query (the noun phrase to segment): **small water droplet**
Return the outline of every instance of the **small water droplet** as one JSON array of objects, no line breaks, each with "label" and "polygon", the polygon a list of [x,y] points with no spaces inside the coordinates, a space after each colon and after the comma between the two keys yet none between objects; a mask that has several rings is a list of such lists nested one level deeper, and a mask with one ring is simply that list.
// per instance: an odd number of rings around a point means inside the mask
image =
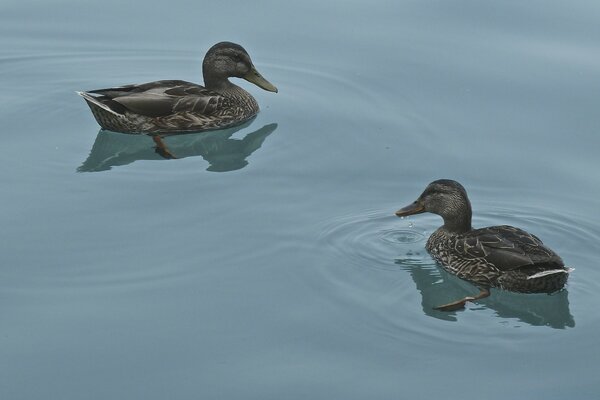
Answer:
[{"label": "small water droplet", "polygon": [[413,228],[414,226],[413,222],[409,222],[408,226],[409,228]]}]

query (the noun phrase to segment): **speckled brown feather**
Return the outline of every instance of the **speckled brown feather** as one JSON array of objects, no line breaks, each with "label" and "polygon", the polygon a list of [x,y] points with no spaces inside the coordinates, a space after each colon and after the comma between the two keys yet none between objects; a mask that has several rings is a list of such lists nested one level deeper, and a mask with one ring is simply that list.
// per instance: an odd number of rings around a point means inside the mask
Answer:
[{"label": "speckled brown feather", "polygon": [[[431,212],[441,216],[445,224],[436,230],[427,241],[426,248],[445,270],[477,285],[482,289],[481,296],[487,296],[489,287],[499,287],[510,291],[530,293],[550,293],[561,289],[567,280],[570,269],[566,268],[561,258],[554,252],[543,244],[539,238],[519,228],[505,225],[474,229],[471,224],[472,214],[471,205],[464,187],[454,180],[442,179],[430,183],[417,200],[395,213],[400,217],[426,212]],[[466,298],[442,307],[464,306]]]},{"label": "speckled brown feather", "polygon": [[[435,231],[428,240],[426,247],[429,252],[447,271],[472,282],[482,287],[500,287],[508,290],[527,293],[540,292],[553,292],[562,288],[567,280],[568,275],[562,259],[535,236],[515,227],[503,225],[472,230],[464,233],[456,234],[449,232],[442,227]],[[556,273],[537,278],[527,279],[533,275],[548,270],[564,270],[566,273]]]},{"label": "speckled brown feather", "polygon": [[203,74],[206,87],[193,83],[179,80],[165,80],[83,92],[78,92],[86,101],[97,121],[103,129],[127,133],[145,133],[156,134],[200,131],[225,128],[240,124],[254,117],[259,111],[258,104],[251,94],[228,80],[232,77],[242,78],[268,91],[277,92],[277,88],[259,74],[246,51],[239,45],[229,42],[220,42],[210,48],[203,61]]},{"label": "speckled brown feather", "polygon": [[[94,100],[84,97],[99,125],[104,129],[127,133],[157,133],[195,131],[223,128],[242,123],[255,116],[259,110],[257,102],[246,90],[236,86],[220,94],[193,83],[182,81],[158,81],[139,85],[132,85],[121,88],[113,88],[90,91],[85,94],[95,94]],[[98,102],[104,104],[104,108],[99,106]]]}]

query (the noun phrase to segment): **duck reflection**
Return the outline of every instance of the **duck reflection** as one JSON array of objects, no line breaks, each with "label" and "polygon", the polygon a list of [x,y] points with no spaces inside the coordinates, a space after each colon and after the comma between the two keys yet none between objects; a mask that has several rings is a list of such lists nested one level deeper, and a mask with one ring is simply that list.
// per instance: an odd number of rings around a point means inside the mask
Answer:
[{"label": "duck reflection", "polygon": [[[546,326],[558,329],[562,329],[575,326],[575,321],[569,310],[568,291],[565,289],[551,295],[543,294],[519,294],[494,289],[491,296],[476,302],[495,311],[498,317],[509,319],[515,319],[534,326]],[[447,303],[448,299],[463,297],[467,294],[477,290],[467,282],[449,274],[437,266],[432,260],[416,258],[395,259],[395,263],[401,266],[401,268],[409,272],[422,297],[422,307],[425,314],[435,318],[452,321],[457,321],[457,312],[438,311],[433,307]]]},{"label": "duck reflection", "polygon": [[201,155],[209,164],[208,171],[219,172],[238,170],[248,165],[247,157],[260,148],[267,137],[277,129],[276,123],[266,125],[259,129],[246,135],[242,139],[230,138],[238,131],[248,126],[250,122],[227,129],[194,133],[164,135],[156,136],[126,134],[103,130],[99,131],[89,156],[76,171],[83,172],[93,172],[109,170],[113,167],[130,164],[138,160],[155,160],[191,157]]}]

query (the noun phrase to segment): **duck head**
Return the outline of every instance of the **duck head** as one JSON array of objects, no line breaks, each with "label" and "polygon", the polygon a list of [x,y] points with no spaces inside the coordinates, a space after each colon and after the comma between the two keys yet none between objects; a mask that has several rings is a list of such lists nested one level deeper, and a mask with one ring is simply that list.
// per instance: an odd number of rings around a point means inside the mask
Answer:
[{"label": "duck head", "polygon": [[206,88],[213,90],[219,90],[231,84],[227,79],[231,77],[235,77],[244,79],[268,91],[277,92],[277,88],[269,82],[257,71],[252,62],[250,57],[244,48],[237,44],[229,42],[221,42],[216,44],[208,50],[203,62],[203,75]]},{"label": "duck head", "polygon": [[394,215],[401,217],[427,212],[430,212],[441,216],[444,221],[444,226],[447,230],[458,233],[471,230],[471,220],[472,214],[471,205],[464,187],[459,183],[453,180],[441,179],[430,183],[419,197],[419,198],[409,205],[398,210]]}]

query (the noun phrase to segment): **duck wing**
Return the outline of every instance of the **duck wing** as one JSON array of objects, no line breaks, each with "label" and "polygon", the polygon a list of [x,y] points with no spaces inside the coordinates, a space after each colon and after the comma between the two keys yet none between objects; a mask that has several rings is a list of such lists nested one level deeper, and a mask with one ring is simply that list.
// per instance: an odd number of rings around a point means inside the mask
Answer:
[{"label": "duck wing", "polygon": [[456,249],[467,257],[475,259],[484,259],[498,269],[504,271],[514,270],[531,266],[545,266],[549,269],[562,267],[564,264],[561,258],[544,244],[538,237],[515,227],[503,225],[472,230],[457,240]]},{"label": "duck wing", "polygon": [[88,91],[87,93],[96,95],[96,99],[116,112],[122,114],[128,111],[150,117],[161,117],[180,112],[190,112],[209,116],[226,106],[227,99],[219,94],[194,83],[177,80],[165,80],[141,84]]}]

